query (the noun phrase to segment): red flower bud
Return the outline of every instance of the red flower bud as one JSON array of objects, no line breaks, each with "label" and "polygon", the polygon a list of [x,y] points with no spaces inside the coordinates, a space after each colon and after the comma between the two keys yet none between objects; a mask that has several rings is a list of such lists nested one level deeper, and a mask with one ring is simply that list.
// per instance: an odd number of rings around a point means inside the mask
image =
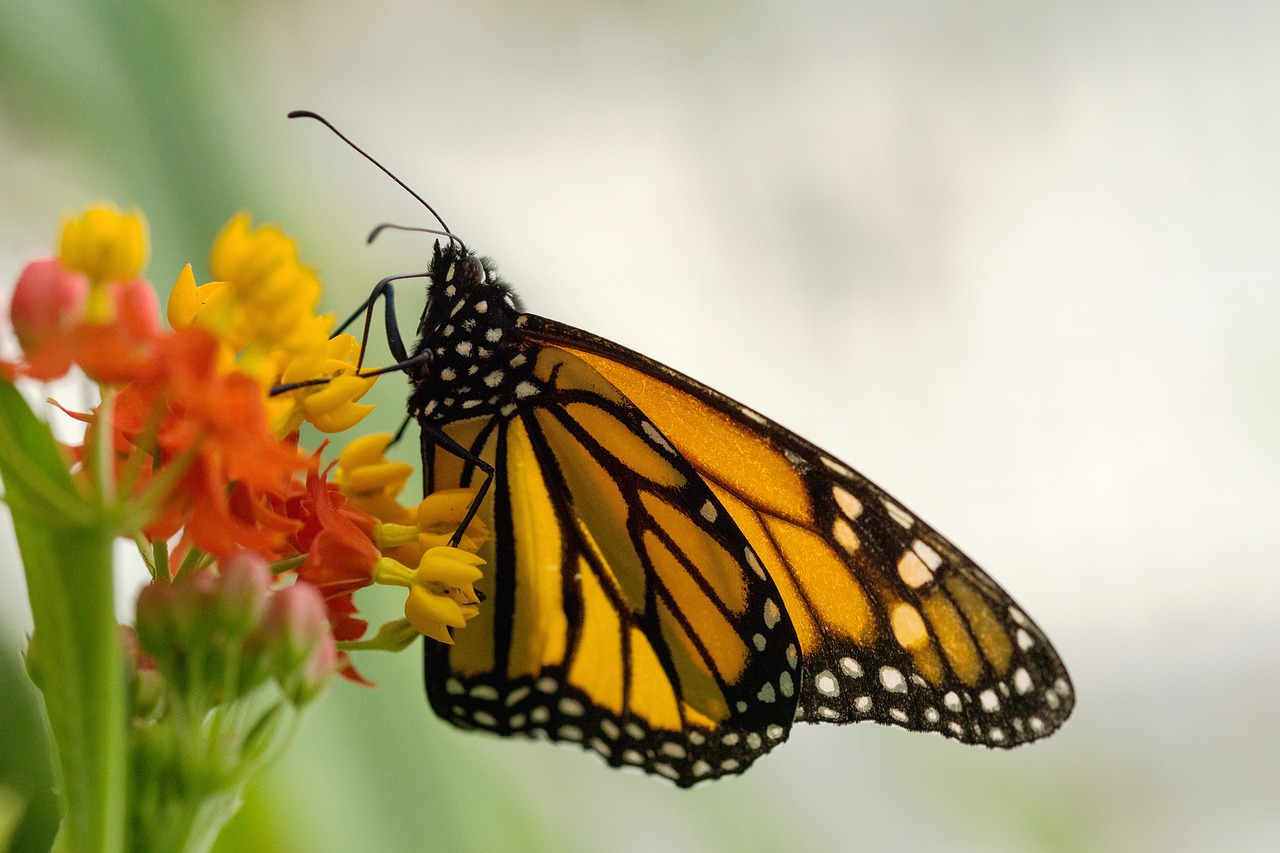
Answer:
[{"label": "red flower bud", "polygon": [[83,275],[65,269],[56,258],[44,258],[27,263],[15,286],[10,307],[11,321],[19,342],[27,356],[27,374],[37,379],[52,379],[67,373],[75,357],[70,334],[83,317],[88,293],[88,281]]}]

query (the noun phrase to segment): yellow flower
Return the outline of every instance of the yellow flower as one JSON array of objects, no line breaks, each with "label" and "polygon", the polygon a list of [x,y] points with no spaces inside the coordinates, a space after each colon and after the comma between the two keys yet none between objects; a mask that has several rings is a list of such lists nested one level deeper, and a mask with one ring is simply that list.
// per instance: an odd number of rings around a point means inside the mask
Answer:
[{"label": "yellow flower", "polygon": [[480,601],[472,585],[483,576],[479,568],[485,561],[474,554],[459,548],[439,546],[424,553],[415,571],[385,557],[374,570],[375,581],[410,587],[405,606],[405,617],[418,632],[446,644],[454,643],[448,628],[463,628],[470,619],[478,615]]},{"label": "yellow flower", "polygon": [[[430,494],[420,502],[416,510],[416,521],[420,531],[419,544],[425,549],[448,544],[475,498],[477,489],[458,489],[440,490]],[[458,547],[477,552],[489,535],[487,527],[478,514],[471,519]]]},{"label": "yellow flower", "polygon": [[[373,516],[383,522],[404,525],[414,524],[415,512],[398,504],[397,498],[415,469],[411,464],[386,460],[385,453],[392,440],[390,432],[365,435],[353,441],[340,453],[334,479],[353,506]],[[415,529],[413,541],[418,537]]]},{"label": "yellow flower", "polygon": [[135,210],[123,213],[113,206],[101,205],[87,209],[80,217],[64,218],[60,241],[60,260],[67,269],[83,273],[93,283],[128,280],[139,276],[147,256],[147,227],[142,212]]},{"label": "yellow flower", "polygon": [[235,354],[248,343],[246,330],[242,328],[244,324],[234,300],[234,292],[228,282],[220,280],[197,286],[189,263],[181,272],[171,291],[167,307],[167,318],[171,327],[175,329],[187,328],[198,323],[210,331]]},{"label": "yellow flower", "polygon": [[314,271],[299,262],[296,244],[276,226],[270,225],[251,228],[249,215],[242,212],[233,217],[216,238],[210,259],[211,271],[217,279],[227,282],[234,292],[233,300],[249,328],[249,344],[256,343],[264,349],[283,349],[295,354],[314,343],[313,320],[322,289]]},{"label": "yellow flower", "polygon": [[[413,509],[401,506],[396,499],[413,471],[412,465],[386,460],[385,453],[393,438],[389,433],[367,435],[350,443],[339,456],[338,470],[334,478],[352,506],[380,519],[373,537],[382,556],[373,569],[373,582],[409,588],[404,616],[415,631],[444,643],[452,644],[450,629],[460,629],[479,612],[480,599],[472,585],[483,577],[479,567],[486,562],[476,554],[489,536],[486,526],[478,517],[471,520],[457,547],[448,544],[478,493],[476,489],[452,489],[431,493]],[[403,647],[396,643],[385,647]]]},{"label": "yellow flower", "polygon": [[280,383],[284,385],[316,379],[328,379],[325,383],[301,387],[277,396],[292,403],[277,426],[277,434],[286,434],[297,428],[304,419],[323,432],[339,432],[354,426],[375,407],[357,403],[374,384],[377,378],[356,376],[356,365],[361,347],[353,336],[344,334],[327,340],[322,337],[316,345],[293,356],[280,374]]},{"label": "yellow flower", "polygon": [[322,290],[314,272],[299,262],[296,244],[275,225],[253,227],[248,213],[234,215],[217,237],[209,259],[212,272],[219,280],[197,286],[189,267],[183,270],[171,294],[168,309],[169,322],[175,329],[197,324],[210,330],[233,355],[236,368],[256,378],[263,388],[322,380],[269,398],[266,403],[272,429],[277,436],[289,435],[306,420],[323,432],[339,432],[357,424],[374,407],[357,403],[377,379],[356,376],[361,347],[352,335],[329,336],[334,318],[314,313]]},{"label": "yellow flower", "polygon": [[296,244],[276,226],[270,225],[252,229],[250,215],[243,210],[231,218],[216,238],[210,258],[211,271],[217,279],[240,282],[245,287],[265,280],[281,268],[298,262]]}]

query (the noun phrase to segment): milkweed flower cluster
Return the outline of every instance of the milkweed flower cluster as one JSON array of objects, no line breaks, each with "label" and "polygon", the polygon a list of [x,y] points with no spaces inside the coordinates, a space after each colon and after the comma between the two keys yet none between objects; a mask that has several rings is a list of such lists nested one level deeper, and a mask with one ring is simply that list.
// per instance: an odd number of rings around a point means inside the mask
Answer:
[{"label": "milkweed flower cluster", "polygon": [[[147,224],[140,213],[99,205],[63,222],[57,255],[27,263],[14,286],[8,314],[22,355],[0,363],[0,469],[23,556],[36,627],[28,652],[28,670],[45,695],[64,780],[88,774],[95,785],[62,785],[67,849],[98,849],[106,834],[121,833],[138,849],[197,849],[230,814],[249,775],[274,755],[299,710],[315,698],[334,671],[364,684],[349,655],[357,649],[402,649],[420,634],[448,644],[482,605],[472,585],[482,576],[478,551],[489,534],[477,518],[452,542],[476,492],[453,489],[405,506],[400,500],[413,469],[385,458],[390,435],[366,435],[326,462],[327,443],[312,451],[301,447],[300,427],[335,433],[356,425],[373,407],[359,402],[374,380],[358,374],[362,347],[351,335],[333,333],[333,317],[316,313],[322,291],[315,271],[300,262],[296,244],[276,226],[254,226],[246,213],[234,216],[215,239],[208,264],[215,280],[198,284],[190,264],[177,275],[162,323],[156,292],[142,276],[148,252]],[[98,387],[101,400],[90,412],[65,411],[85,425],[84,441],[59,446],[14,390],[13,382],[52,381],[77,368]],[[136,626],[118,634],[111,616],[110,541],[120,535],[136,540],[153,579],[136,601]],[[371,635],[354,602],[355,592],[374,583],[398,587],[406,592],[405,616]],[[115,685],[88,670],[114,672],[111,655],[127,664],[128,684]],[[128,778],[128,810],[105,801]],[[83,725],[86,713],[120,729],[95,733]],[[82,646],[100,656],[90,664],[75,657]]]}]

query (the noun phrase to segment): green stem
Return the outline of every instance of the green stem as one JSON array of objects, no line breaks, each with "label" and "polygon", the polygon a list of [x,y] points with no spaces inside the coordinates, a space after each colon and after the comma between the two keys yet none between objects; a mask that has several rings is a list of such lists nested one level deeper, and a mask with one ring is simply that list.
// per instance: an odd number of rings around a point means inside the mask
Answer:
[{"label": "green stem", "polygon": [[124,659],[113,609],[112,568],[112,533],[104,527],[70,527],[55,529],[43,524],[29,524],[16,515],[14,521],[24,566],[35,627],[29,661],[31,672],[43,694],[57,754],[64,819],[62,835],[68,851],[123,851],[127,783],[126,744],[127,727]]}]

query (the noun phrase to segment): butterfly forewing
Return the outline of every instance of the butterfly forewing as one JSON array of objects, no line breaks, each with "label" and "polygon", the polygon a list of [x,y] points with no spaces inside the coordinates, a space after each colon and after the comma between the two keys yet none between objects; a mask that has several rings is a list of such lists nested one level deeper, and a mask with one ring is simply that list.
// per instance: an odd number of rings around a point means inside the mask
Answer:
[{"label": "butterfly forewing", "polygon": [[[714,493],[651,420],[588,364],[555,346],[528,346],[511,357],[521,371],[516,392],[485,415],[437,420],[444,432],[494,467],[494,484],[480,511],[492,534],[480,555],[487,559],[486,576],[476,587],[487,598],[479,616],[455,634],[455,646],[430,643],[425,666],[429,697],[438,714],[462,727],[575,742],[594,750],[615,765],[634,765],[686,785],[740,771],[785,738],[794,715],[799,685],[799,646],[776,584],[763,571],[746,538]],[[474,465],[424,442],[429,490],[478,485],[482,475]]]},{"label": "butterfly forewing", "polygon": [[1005,748],[1046,735],[1062,725],[1075,699],[1066,670],[1042,632],[1000,587],[966,556],[874,484],[804,440],[749,409],[679,373],[609,341],[543,318],[530,317],[527,335],[575,353],[615,385],[681,453],[725,508],[778,588],[800,641],[804,675],[796,719],[843,723],[867,720],[938,733],[966,742]]}]

